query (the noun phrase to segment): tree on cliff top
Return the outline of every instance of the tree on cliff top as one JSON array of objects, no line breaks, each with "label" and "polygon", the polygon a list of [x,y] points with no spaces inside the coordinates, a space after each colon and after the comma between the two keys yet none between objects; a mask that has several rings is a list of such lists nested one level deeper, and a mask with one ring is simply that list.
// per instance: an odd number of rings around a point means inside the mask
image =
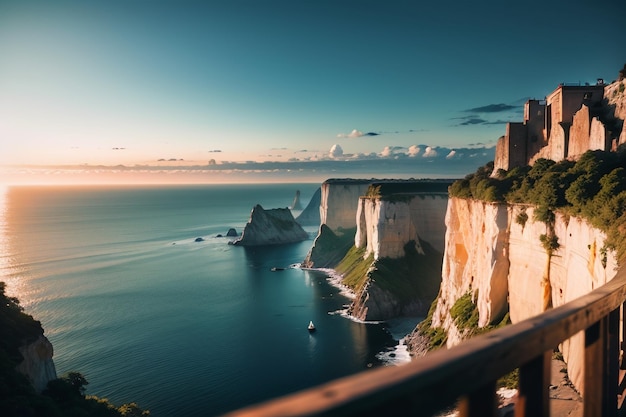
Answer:
[{"label": "tree on cliff top", "polygon": [[567,214],[585,218],[593,225],[607,234],[607,248],[616,250],[618,260],[622,261],[626,256],[626,168],[626,145],[621,145],[616,152],[602,151],[588,151],[576,162],[564,160],[557,163],[546,159],[538,159],[532,167],[515,168],[509,171],[499,172],[497,177],[487,177],[485,173],[490,166],[480,167],[476,173],[454,183],[449,190],[451,197],[468,198],[485,201],[530,204],[535,206],[535,220],[549,223],[553,220],[555,211],[561,211]]},{"label": "tree on cliff top", "polygon": [[624,64],[624,67],[619,71],[619,75],[618,80],[621,81],[625,78],[626,78],[626,64]]}]

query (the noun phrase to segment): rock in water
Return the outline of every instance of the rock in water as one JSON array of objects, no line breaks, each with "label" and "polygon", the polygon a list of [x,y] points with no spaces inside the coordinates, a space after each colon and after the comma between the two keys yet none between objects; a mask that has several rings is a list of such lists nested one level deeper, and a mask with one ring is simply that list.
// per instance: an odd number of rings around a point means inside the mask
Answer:
[{"label": "rock in water", "polygon": [[297,190],[291,208],[293,210],[302,210],[302,207],[300,201],[300,192],[301,191]]},{"label": "rock in water", "polygon": [[238,236],[236,229],[232,228],[230,228],[227,233],[226,236],[230,237],[234,237]]},{"label": "rock in water", "polygon": [[246,225],[240,238],[231,243],[235,245],[248,246],[257,246],[283,244],[300,242],[308,239],[308,235],[295,220],[289,209],[285,208],[280,208],[265,210],[260,205],[256,205],[253,209],[251,213],[250,219]]}]

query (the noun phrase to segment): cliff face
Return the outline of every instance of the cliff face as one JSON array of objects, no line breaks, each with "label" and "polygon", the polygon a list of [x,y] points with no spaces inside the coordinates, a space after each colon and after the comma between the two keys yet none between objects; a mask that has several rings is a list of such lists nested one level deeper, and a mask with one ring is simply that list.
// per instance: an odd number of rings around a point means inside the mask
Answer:
[{"label": "cliff face", "polygon": [[[336,179],[329,179],[320,186],[319,213],[319,219],[320,229],[311,249],[303,262],[303,266],[320,268],[333,267],[341,260],[353,244],[356,225],[356,215],[360,196],[364,195],[372,181],[368,180]],[[309,210],[308,206],[305,211]]]},{"label": "cliff face", "polygon": [[[626,123],[623,122],[626,120],[626,79],[624,80],[618,81],[606,86],[605,89],[604,95],[613,118],[621,121],[621,133],[617,132],[613,133],[616,135],[620,134],[618,143],[621,144],[626,143]],[[616,124],[616,130],[619,131],[620,122]]]},{"label": "cliff face", "polygon": [[359,197],[365,194],[372,180],[352,180],[348,179],[342,180],[332,179],[324,182],[321,187],[320,212],[320,224],[324,224],[334,232],[341,232],[342,229],[353,229],[356,225],[356,213],[359,202]]},{"label": "cliff face", "polygon": [[349,311],[351,315],[363,320],[383,320],[399,316],[412,316],[425,314],[430,303],[437,294],[445,236],[444,219],[447,203],[447,192],[410,193],[394,194],[388,197],[360,197],[357,213],[357,226],[354,243],[356,249],[362,249],[363,262],[371,262],[364,284],[358,288],[356,297]]},{"label": "cliff face", "polygon": [[24,359],[17,367],[17,370],[28,377],[36,391],[40,393],[45,389],[49,381],[56,379],[57,377],[54,363],[52,359],[53,355],[53,349],[52,345],[46,337],[42,335],[35,341],[27,345],[20,347],[19,350]]},{"label": "cliff face", "polygon": [[[603,250],[605,235],[580,219],[556,215],[554,230],[560,246],[550,257],[540,241],[540,236],[547,233],[546,224],[533,221],[533,207],[499,205],[464,199],[450,198],[446,215],[446,244],[442,270],[442,280],[440,294],[433,317],[433,326],[446,328],[448,334],[447,345],[451,346],[459,343],[464,337],[456,327],[450,313],[450,309],[460,297],[470,291],[479,312],[479,326],[484,326],[501,318],[508,310],[513,323],[541,313],[547,308],[564,304],[604,284],[614,276],[617,264],[613,255]],[[568,366],[569,377],[576,386],[581,386],[583,349],[582,336],[576,336],[562,344],[561,348]],[[525,223],[519,220],[521,212],[526,213],[528,219]]]},{"label": "cliff face", "polygon": [[251,246],[283,244],[299,242],[308,239],[308,235],[295,220],[289,209],[283,208],[264,210],[260,205],[256,205],[252,210],[249,222],[246,225],[240,238],[232,242],[234,245]]},{"label": "cliff face", "polygon": [[431,194],[417,194],[397,196],[392,199],[387,199],[364,197],[359,198],[356,216],[357,222],[357,229],[355,237],[355,244],[357,248],[366,247],[365,257],[372,253],[376,260],[382,258],[399,258],[405,255],[404,246],[411,241],[416,241],[418,253],[423,255],[424,251],[419,245],[419,238],[427,241],[436,250],[443,253],[445,230],[444,220],[447,204],[447,193]]}]

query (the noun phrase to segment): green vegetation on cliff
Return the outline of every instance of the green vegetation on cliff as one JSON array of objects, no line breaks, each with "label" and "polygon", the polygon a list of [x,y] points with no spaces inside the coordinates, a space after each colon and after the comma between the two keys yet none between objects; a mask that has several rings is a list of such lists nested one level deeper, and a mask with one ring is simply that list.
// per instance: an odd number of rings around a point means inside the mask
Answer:
[{"label": "green vegetation on cliff", "polygon": [[[502,202],[535,205],[535,220],[544,222],[549,225],[554,222],[554,213],[558,211],[566,215],[577,216],[584,218],[607,235],[607,249],[614,249],[620,262],[626,253],[626,146],[621,145],[616,152],[598,151],[588,151],[576,162],[564,160],[557,163],[546,159],[538,159],[532,167],[518,167],[508,171],[500,170],[492,177],[493,163],[488,164],[462,179],[452,184],[450,188],[450,197],[470,198],[491,202]],[[546,235],[545,245],[553,249],[559,244]]]},{"label": "green vegetation on cliff", "polygon": [[415,194],[422,193],[426,193],[430,194],[437,193],[447,193],[452,180],[396,180],[394,181],[374,182],[368,187],[365,196],[372,198],[379,198],[385,201],[409,201],[413,198]]},{"label": "green vegetation on cliff", "polygon": [[335,233],[327,226],[323,224],[307,259],[308,266],[313,266],[317,268],[333,267],[339,263],[354,244],[354,238],[356,231],[356,227],[348,229],[342,229],[339,233]]},{"label": "green vegetation on cliff", "polygon": [[105,399],[84,395],[84,386],[89,383],[80,373],[71,372],[55,380],[49,382],[47,389],[41,394],[37,393],[26,376],[15,370],[23,358],[18,348],[36,340],[44,333],[41,324],[23,311],[18,299],[5,295],[5,282],[0,282],[0,415],[7,417],[17,416],[42,417],[82,417],[86,416],[103,417],[116,417],[147,416],[150,412],[141,410],[135,403],[125,404],[118,408],[114,406]]},{"label": "green vegetation on cliff", "polygon": [[424,241],[420,240],[420,244],[425,254],[418,253],[415,241],[410,241],[404,246],[405,256],[397,259],[385,258],[374,260],[373,253],[364,259],[365,248],[357,248],[353,246],[335,269],[344,276],[342,282],[358,293],[362,290],[367,283],[371,281],[380,288],[387,291],[395,296],[401,304],[407,304],[416,300],[421,300],[428,305],[436,296],[439,289],[441,264],[443,255],[435,250],[431,245]]},{"label": "green vegetation on cliff", "polygon": [[[473,301],[478,294],[473,295],[472,291],[468,291],[463,296],[459,297],[450,309],[450,316],[458,330],[464,334],[466,338],[470,338],[504,326],[511,323],[508,311],[503,317],[483,327],[479,327],[479,313],[477,305]],[[446,345],[447,339],[446,331],[440,327],[434,327],[432,324],[433,317],[437,304],[437,299],[432,304],[426,318],[418,326],[418,331],[428,339],[428,350],[434,350]]]}]

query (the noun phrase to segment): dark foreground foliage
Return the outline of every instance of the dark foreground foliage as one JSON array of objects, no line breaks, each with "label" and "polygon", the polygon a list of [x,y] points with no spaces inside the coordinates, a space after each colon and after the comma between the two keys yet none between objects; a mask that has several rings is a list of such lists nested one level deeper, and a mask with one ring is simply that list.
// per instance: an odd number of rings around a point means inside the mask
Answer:
[{"label": "dark foreground foliage", "polygon": [[49,383],[47,388],[41,395],[36,392],[26,376],[16,371],[16,367],[23,359],[18,347],[36,340],[43,332],[41,324],[25,313],[16,298],[6,296],[5,292],[6,284],[0,281],[0,416],[7,417],[83,417],[89,416],[100,417],[131,417],[148,416],[149,412],[140,409],[135,403],[125,404],[118,408],[112,405],[108,400],[84,395],[85,387],[88,383],[84,376],[77,372],[71,372]]},{"label": "dark foreground foliage", "polygon": [[462,179],[452,184],[449,191],[451,196],[493,202],[528,204],[536,207],[534,220],[551,224],[554,220],[554,213],[558,211],[566,215],[577,216],[587,219],[593,226],[607,233],[606,249],[616,250],[618,260],[622,261],[626,253],[626,146],[621,145],[616,152],[600,151],[588,151],[576,162],[565,160],[557,163],[546,159],[538,159],[533,166],[519,167],[506,171],[500,170],[492,177],[493,163],[488,164]]}]

